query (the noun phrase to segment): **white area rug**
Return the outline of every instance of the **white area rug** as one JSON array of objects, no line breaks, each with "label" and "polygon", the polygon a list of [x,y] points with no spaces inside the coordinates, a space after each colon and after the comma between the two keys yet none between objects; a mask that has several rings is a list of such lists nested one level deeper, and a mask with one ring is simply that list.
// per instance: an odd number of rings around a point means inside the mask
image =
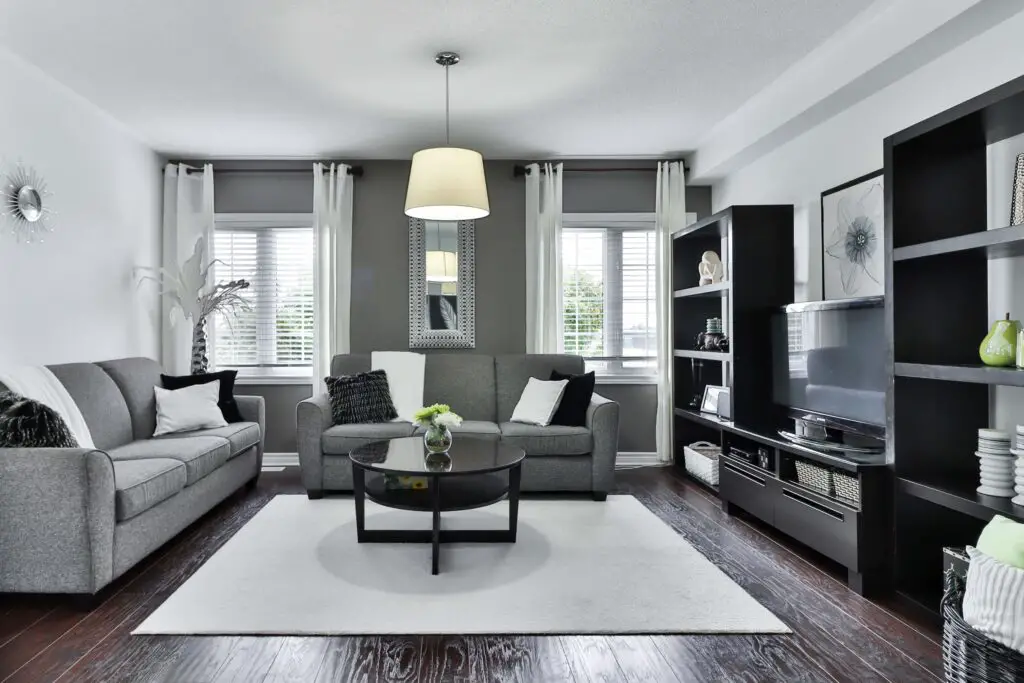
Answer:
[{"label": "white area rug", "polygon": [[[442,544],[439,576],[430,575],[430,544],[356,544],[353,500],[349,499],[308,500],[305,496],[277,496],[133,632],[137,634],[405,634],[790,633],[788,628],[632,496],[610,496],[604,504],[587,500],[522,500],[516,544]],[[486,508],[443,515],[442,528],[507,528],[507,503]],[[367,528],[429,528],[431,514],[392,510],[367,503]]]}]

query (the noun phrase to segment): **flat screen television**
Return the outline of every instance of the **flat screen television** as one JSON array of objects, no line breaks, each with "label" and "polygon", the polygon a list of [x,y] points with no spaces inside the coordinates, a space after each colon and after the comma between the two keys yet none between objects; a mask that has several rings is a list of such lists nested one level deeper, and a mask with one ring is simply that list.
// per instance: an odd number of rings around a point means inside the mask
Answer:
[{"label": "flat screen television", "polygon": [[878,451],[885,433],[886,356],[883,297],[792,304],[773,314],[771,322],[773,401],[797,421],[794,433],[779,432],[788,438],[795,436],[800,440],[818,441],[828,445],[851,444],[863,446],[869,451]]}]

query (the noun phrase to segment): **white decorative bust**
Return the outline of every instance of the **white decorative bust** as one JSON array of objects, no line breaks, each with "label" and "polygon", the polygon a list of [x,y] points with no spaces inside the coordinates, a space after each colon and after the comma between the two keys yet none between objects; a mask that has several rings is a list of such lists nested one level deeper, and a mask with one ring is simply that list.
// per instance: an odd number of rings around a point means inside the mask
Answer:
[{"label": "white decorative bust", "polygon": [[698,267],[700,278],[699,285],[702,286],[721,282],[724,278],[724,267],[717,253],[713,251],[705,251],[702,255],[701,261]]}]

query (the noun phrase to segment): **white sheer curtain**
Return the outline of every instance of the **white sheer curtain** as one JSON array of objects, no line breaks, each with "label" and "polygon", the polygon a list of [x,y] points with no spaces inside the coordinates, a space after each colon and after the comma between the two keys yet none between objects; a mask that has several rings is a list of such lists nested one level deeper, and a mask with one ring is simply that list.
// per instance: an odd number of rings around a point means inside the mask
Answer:
[{"label": "white sheer curtain", "polygon": [[[167,273],[177,273],[185,261],[192,256],[198,239],[204,236],[206,241],[206,263],[213,259],[214,189],[212,164],[205,164],[201,170],[192,168],[184,164],[167,164],[164,170],[164,192],[162,230],[162,251],[161,266]],[[161,296],[161,361],[164,372],[176,375],[189,374],[191,366],[192,321],[185,320],[179,309],[174,309],[170,297]]]},{"label": "white sheer curtain", "polygon": [[350,321],[352,242],[353,182],[348,165],[314,163],[313,178],[314,225],[316,257],[314,272],[314,336],[312,384],[315,393],[327,391],[323,380],[330,372],[332,356],[350,351]]},{"label": "white sheer curtain", "polygon": [[526,180],[526,291],[527,298],[526,353],[559,353],[562,347],[561,293],[562,289],[561,262],[562,184],[563,165],[546,163],[529,165]]},{"label": "white sheer curtain", "polygon": [[658,341],[657,348],[658,370],[658,406],[656,420],[656,444],[658,459],[663,462],[671,462],[673,458],[672,429],[673,423],[673,405],[672,386],[673,378],[672,329],[672,234],[686,225],[687,221],[685,201],[685,174],[683,162],[659,162],[657,177],[655,248],[656,272],[656,300]]}]

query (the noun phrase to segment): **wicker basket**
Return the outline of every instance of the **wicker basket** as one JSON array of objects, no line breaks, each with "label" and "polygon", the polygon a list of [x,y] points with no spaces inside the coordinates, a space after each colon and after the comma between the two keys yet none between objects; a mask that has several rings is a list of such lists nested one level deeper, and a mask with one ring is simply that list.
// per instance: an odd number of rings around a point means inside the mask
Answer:
[{"label": "wicker basket", "polygon": [[685,469],[693,476],[703,482],[712,486],[719,486],[719,457],[721,453],[721,448],[706,441],[700,441],[684,447],[684,457]]},{"label": "wicker basket", "polygon": [[974,629],[963,620],[962,605],[965,583],[963,578],[951,567],[945,574],[945,589],[941,604],[941,611],[944,622],[943,633],[943,656],[946,682],[963,683],[1024,683],[1024,655],[990,639]]},{"label": "wicker basket", "polygon": [[795,460],[794,463],[796,467],[797,476],[797,480],[801,485],[825,495],[832,495],[832,472],[822,467],[800,460]]},{"label": "wicker basket", "polygon": [[839,472],[832,472],[833,482],[836,496],[845,502],[853,503],[855,505],[859,506],[860,502],[860,486],[858,478]]}]

